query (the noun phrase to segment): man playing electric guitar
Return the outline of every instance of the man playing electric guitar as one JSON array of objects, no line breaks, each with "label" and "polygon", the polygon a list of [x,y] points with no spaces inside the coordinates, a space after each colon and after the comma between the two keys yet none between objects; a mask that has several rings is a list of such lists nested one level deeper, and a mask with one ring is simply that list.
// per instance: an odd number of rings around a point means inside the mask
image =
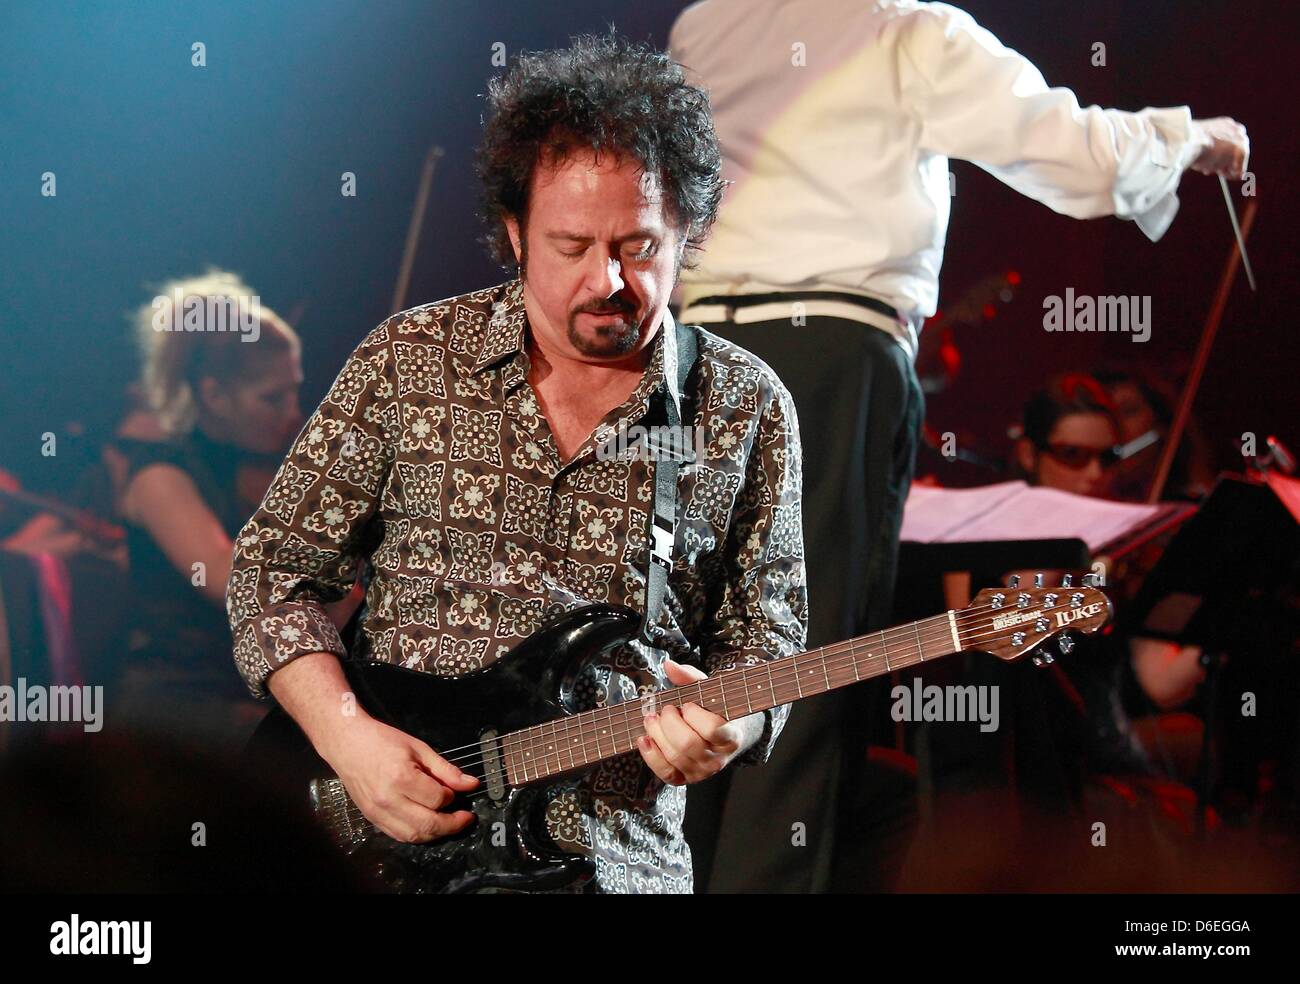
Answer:
[{"label": "man playing electric guitar", "polygon": [[[371,824],[404,845],[457,836],[475,817],[458,805],[484,789],[465,761],[371,715],[343,672],[344,647],[321,606],[348,593],[364,560],[372,573],[354,659],[384,662],[450,679],[485,670],[565,611],[596,602],[659,613],[644,635],[609,649],[566,683],[571,711],[606,707],[802,651],[807,627],[798,430],[789,394],[764,362],[712,334],[676,325],[667,307],[670,292],[714,221],[724,186],[706,94],[686,83],[681,68],[660,53],[610,37],[577,39],[568,50],[526,54],[489,85],[490,112],[478,161],[493,246],[518,279],[392,315],[361,343],[300,435],[258,510],[237,538],[227,600],[238,667],[255,696],[274,694]],[[664,703],[642,718],[645,734],[557,789],[544,805],[546,833],[556,846],[594,861],[587,891],[691,892],[691,854],[681,834],[686,786],[731,765],[765,762],[788,714],[788,703],[743,716]],[[676,421],[685,450],[666,517],[655,518],[657,456],[641,425]],[[660,593],[653,583],[651,552],[671,565]],[[485,727],[509,708],[481,708]]]}]

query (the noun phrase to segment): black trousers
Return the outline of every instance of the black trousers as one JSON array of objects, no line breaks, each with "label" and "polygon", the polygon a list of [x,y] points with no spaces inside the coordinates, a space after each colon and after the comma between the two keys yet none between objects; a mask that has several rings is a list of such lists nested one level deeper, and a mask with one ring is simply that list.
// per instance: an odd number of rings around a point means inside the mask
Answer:
[{"label": "black trousers", "polygon": [[[802,326],[785,320],[745,324],[715,323],[702,326],[759,356],[772,367],[790,391],[797,409],[803,454],[803,519],[809,599],[809,649],[887,626],[891,612],[903,505],[911,483],[924,402],[912,361],[890,334],[871,326],[838,318],[811,315]],[[767,764],[729,769],[689,790],[684,830],[694,857],[697,892],[816,892],[885,887],[873,873],[896,867],[898,838],[910,834],[911,800],[889,779],[866,771],[865,752],[870,683],[797,702]],[[866,799],[865,789],[891,789],[876,805]]]}]

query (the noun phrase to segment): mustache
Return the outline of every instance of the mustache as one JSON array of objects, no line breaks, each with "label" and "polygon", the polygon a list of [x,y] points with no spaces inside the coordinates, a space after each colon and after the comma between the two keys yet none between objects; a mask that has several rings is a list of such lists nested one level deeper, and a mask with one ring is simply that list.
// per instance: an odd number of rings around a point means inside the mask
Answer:
[{"label": "mustache", "polygon": [[580,309],[575,313],[587,313],[601,315],[626,314],[630,314],[634,313],[636,309],[635,305],[623,302],[606,302],[598,307],[594,306],[590,306]]}]

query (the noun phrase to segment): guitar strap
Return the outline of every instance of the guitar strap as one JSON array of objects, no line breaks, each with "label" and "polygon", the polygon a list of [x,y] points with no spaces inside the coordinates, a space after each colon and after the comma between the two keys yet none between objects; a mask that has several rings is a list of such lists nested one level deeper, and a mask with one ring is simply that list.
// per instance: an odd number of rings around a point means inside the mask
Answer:
[{"label": "guitar strap", "polygon": [[654,444],[648,430],[645,449],[653,454],[654,482],[654,500],[647,531],[649,550],[646,584],[645,610],[639,634],[640,641],[654,647],[651,629],[660,619],[663,609],[668,577],[671,571],[677,507],[677,482],[680,464],[691,454],[693,445],[684,439],[684,432],[680,430],[682,419],[694,420],[694,413],[687,403],[686,381],[698,356],[698,335],[692,326],[678,324],[674,318],[676,353],[665,347],[664,358],[664,383],[657,392],[658,409],[652,408],[647,417],[662,417],[675,436],[668,447]]}]

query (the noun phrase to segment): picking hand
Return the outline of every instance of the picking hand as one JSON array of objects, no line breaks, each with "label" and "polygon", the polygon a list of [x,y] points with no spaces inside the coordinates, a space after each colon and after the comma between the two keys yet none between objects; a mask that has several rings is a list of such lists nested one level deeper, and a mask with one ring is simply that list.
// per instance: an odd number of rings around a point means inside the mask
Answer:
[{"label": "picking hand", "polygon": [[449,813],[444,810],[458,792],[468,792],[478,785],[478,779],[458,769],[422,741],[374,719],[362,719],[349,731],[346,743],[327,758],[358,807],[380,830],[399,841],[410,843],[424,842],[458,832],[472,821],[475,815],[467,809]]}]

